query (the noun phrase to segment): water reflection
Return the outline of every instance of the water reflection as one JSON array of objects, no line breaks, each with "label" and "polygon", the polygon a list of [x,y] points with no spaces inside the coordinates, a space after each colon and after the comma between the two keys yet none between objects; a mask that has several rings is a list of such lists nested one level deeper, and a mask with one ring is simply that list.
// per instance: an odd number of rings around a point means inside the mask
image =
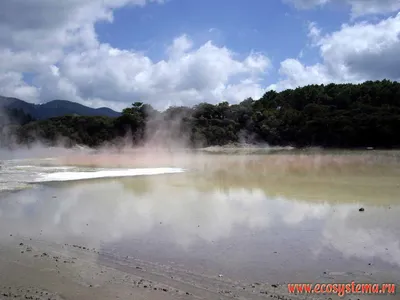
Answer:
[{"label": "water reflection", "polygon": [[[289,176],[278,180],[269,174],[256,177],[252,173],[242,174],[218,171],[210,174],[199,172],[161,176],[87,181],[45,185],[33,189],[11,194],[0,201],[0,225],[3,238],[12,233],[60,242],[82,241],[90,247],[101,247],[114,250],[124,255],[134,255],[154,260],[172,260],[194,268],[212,269],[239,277],[247,276],[256,280],[313,280],[325,271],[374,273],[400,270],[400,225],[398,221],[400,210],[395,197],[397,186],[386,181],[385,186],[375,193],[366,194],[364,190],[356,187],[346,189],[349,183],[340,178]],[[335,201],[328,201],[332,196],[329,184],[336,181],[340,188]],[[296,181],[308,182],[300,191],[300,200],[291,196],[297,188]],[[353,176],[352,181],[366,188],[370,182]],[[358,211],[361,204],[365,209],[364,213]],[[379,184],[379,179],[375,179],[375,189]],[[379,191],[381,198],[374,197]]]},{"label": "water reflection", "polygon": [[356,258],[368,259],[371,263],[376,259],[380,259],[390,264],[400,266],[400,225],[396,216],[400,213],[399,206],[389,210],[382,208],[369,208],[367,212],[362,214],[352,212],[344,207],[340,207],[335,214],[328,219],[322,233],[323,237],[321,247],[331,247],[336,249],[342,253],[344,257],[349,259]]},{"label": "water reflection", "polygon": [[194,190],[189,187],[172,187],[164,183],[159,178],[155,189],[156,180],[140,179],[139,189],[133,190],[117,180],[57,186],[52,186],[42,189],[25,191],[9,195],[7,199],[0,202],[0,209],[2,228],[8,228],[26,235],[41,233],[53,238],[59,238],[63,236],[79,236],[83,235],[88,239],[109,242],[120,239],[126,236],[140,236],[149,232],[160,224],[171,229],[175,242],[183,246],[188,246],[196,239],[201,239],[208,242],[229,236],[233,226],[238,224],[251,228],[265,228],[269,222],[267,200],[261,190],[248,191],[243,189],[233,189],[228,192],[217,191],[213,192],[203,192]]}]

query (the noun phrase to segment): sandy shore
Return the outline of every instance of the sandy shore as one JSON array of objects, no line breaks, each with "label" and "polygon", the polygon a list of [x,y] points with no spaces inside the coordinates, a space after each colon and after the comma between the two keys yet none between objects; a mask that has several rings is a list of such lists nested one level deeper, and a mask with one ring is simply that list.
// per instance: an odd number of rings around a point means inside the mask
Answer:
[{"label": "sandy shore", "polygon": [[[214,278],[168,266],[151,263],[128,257],[116,257],[111,254],[101,253],[96,249],[90,249],[80,245],[58,244],[51,244],[47,242],[25,238],[11,236],[0,243],[0,299],[35,299],[39,300],[78,299],[146,299],[150,300],[165,299],[280,299],[284,300],[299,299],[311,299],[301,296],[288,295],[284,286],[273,286],[262,283],[252,283],[234,282],[217,274]],[[320,299],[329,299],[325,297]]]}]

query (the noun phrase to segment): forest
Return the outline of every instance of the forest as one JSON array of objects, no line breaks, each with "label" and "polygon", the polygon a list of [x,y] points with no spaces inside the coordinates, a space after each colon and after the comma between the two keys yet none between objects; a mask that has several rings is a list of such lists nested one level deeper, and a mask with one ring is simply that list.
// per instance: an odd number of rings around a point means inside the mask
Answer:
[{"label": "forest", "polygon": [[123,111],[119,117],[68,115],[41,120],[37,120],[19,110],[10,110],[6,112],[8,121],[1,124],[1,146],[15,144],[31,144],[37,140],[52,145],[64,139],[69,147],[77,144],[97,147],[107,144],[120,145],[124,144],[137,145],[148,142],[169,144],[178,141],[192,147],[200,147],[241,143],[301,147],[352,148],[370,147],[381,148],[396,148],[400,146],[400,83],[387,80],[380,81],[368,81],[361,84],[342,84],[312,85],[280,92],[268,91],[258,100],[249,98],[237,104],[222,102],[217,104],[201,103],[193,107],[170,107],[162,112],[155,110],[151,105],[137,101]]}]

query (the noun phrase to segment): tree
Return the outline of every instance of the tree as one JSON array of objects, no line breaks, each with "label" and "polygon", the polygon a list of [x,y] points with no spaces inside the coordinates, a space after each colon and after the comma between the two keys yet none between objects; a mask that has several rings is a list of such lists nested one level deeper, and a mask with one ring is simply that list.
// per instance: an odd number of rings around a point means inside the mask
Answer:
[{"label": "tree", "polygon": [[68,137],[72,142],[96,146],[124,137],[128,138],[137,144],[162,131],[164,138],[172,139],[187,135],[192,146],[219,145],[241,142],[265,142],[272,145],[291,145],[301,147],[315,146],[330,147],[400,147],[400,84],[387,80],[381,81],[368,81],[362,84],[342,84],[312,85],[280,92],[268,91],[258,100],[248,98],[238,104],[231,105],[227,102],[212,104],[203,102],[193,107],[171,107],[160,113],[150,105],[142,102],[136,102],[122,111],[122,115],[116,118],[75,116],[65,116],[36,122],[19,111],[9,112],[9,119],[14,120],[13,132],[17,132],[18,140],[23,143],[30,143],[35,137],[54,142],[61,136]]}]

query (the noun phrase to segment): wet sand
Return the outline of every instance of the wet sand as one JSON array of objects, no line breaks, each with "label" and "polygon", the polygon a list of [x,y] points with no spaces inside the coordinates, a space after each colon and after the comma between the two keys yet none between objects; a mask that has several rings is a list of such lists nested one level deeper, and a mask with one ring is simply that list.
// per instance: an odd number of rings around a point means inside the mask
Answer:
[{"label": "wet sand", "polygon": [[[294,295],[288,293],[286,285],[270,284],[263,282],[249,282],[233,280],[221,275],[207,276],[169,265],[165,265],[128,257],[119,257],[109,253],[101,253],[96,249],[92,249],[76,244],[58,244],[19,237],[10,237],[7,242],[2,242],[0,249],[0,299],[33,299],[37,300],[88,299],[141,299],[145,300],[200,299],[214,300],[245,299],[263,300],[268,299],[293,300],[307,300],[359,299],[365,300],[380,299],[398,299],[396,295],[348,295],[343,298],[333,295]],[[342,274],[333,272],[326,275],[325,280],[318,281],[319,283],[336,282],[349,282],[353,280],[365,283],[377,283],[366,276],[358,274]]]},{"label": "wet sand", "polygon": [[[75,244],[57,244],[36,240],[11,236],[6,243],[3,239],[0,249],[0,299],[53,299],[51,300],[66,299],[167,299],[262,299],[271,298],[284,300],[307,299],[303,296],[289,295],[285,286],[273,286],[263,283],[247,283],[230,280],[221,276],[210,277],[173,267],[144,261],[130,257],[118,257],[109,253],[101,253],[95,249]],[[325,297],[315,297],[310,299],[329,299]]]}]

